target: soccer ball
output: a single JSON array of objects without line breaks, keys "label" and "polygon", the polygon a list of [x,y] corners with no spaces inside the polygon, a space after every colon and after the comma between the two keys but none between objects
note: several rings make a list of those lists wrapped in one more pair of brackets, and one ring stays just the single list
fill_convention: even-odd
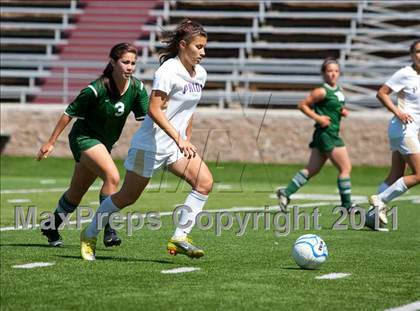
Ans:
[{"label": "soccer ball", "polygon": [[292,251],[292,255],[297,265],[304,269],[318,269],[326,260],[328,256],[328,251],[327,246],[323,240],[319,236],[312,234],[306,234],[299,237],[295,242]]}]

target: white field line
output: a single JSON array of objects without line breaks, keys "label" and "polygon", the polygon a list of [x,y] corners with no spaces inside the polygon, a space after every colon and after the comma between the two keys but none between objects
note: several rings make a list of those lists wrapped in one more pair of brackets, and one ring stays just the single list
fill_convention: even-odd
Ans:
[{"label": "white field line", "polygon": [[33,262],[35,263],[31,263],[25,264],[11,266],[14,268],[29,269],[40,267],[45,267],[55,265],[55,263],[47,262]]},{"label": "white field line", "polygon": [[[214,209],[206,210],[204,211],[210,213],[231,212],[255,212],[268,210],[269,211],[276,211],[280,208],[276,205],[265,207],[264,206],[258,207],[254,206],[236,207],[229,208],[225,209]],[[23,228],[22,226],[14,227],[16,226],[1,227],[0,232],[8,231],[25,230],[29,230],[39,228],[39,224],[34,225],[36,226],[31,226],[31,225],[27,228]],[[298,207],[314,207],[330,205],[330,202],[320,202],[316,203],[312,203],[302,204]],[[173,216],[173,211],[169,212],[159,212],[159,216]],[[82,223],[87,223],[91,221],[91,219],[84,219],[79,222]],[[69,221],[69,225],[75,225],[78,223],[75,221]],[[137,215],[133,215],[132,218],[133,220],[138,219]],[[126,217],[122,217],[123,221],[127,219]]]},{"label": "white field line", "polygon": [[40,179],[40,184],[56,184],[56,180],[54,179],[42,179],[41,181]]},{"label": "white field line", "polygon": [[215,188],[218,190],[225,190],[234,188],[231,186],[233,185],[225,184],[217,184]]},{"label": "white field line", "polygon": [[[66,191],[68,188],[57,187],[55,188],[46,188],[42,189],[38,188],[28,189],[1,189],[0,194],[28,194],[33,193],[62,192]],[[154,189],[165,188],[169,188],[169,184],[152,184],[154,183],[147,185],[146,189]],[[91,186],[88,191],[96,191],[101,189],[101,187],[99,186]]]},{"label": "white field line", "polygon": [[194,267],[179,267],[181,268],[177,268],[166,270],[162,270],[161,273],[166,274],[172,274],[183,273],[196,271],[200,270],[200,268]]},{"label": "white field line", "polygon": [[331,274],[327,274],[315,277],[315,279],[338,279],[350,276],[352,274],[348,273],[329,273]]},{"label": "white field line", "polygon": [[383,311],[416,311],[420,310],[420,301],[415,301],[415,302],[405,305],[398,307],[387,309]]},{"label": "white field line", "polygon": [[[293,194],[290,199],[311,200],[336,201],[339,202],[340,200],[340,196],[338,195],[326,194]],[[405,195],[407,196],[402,196],[395,199],[390,203],[388,203],[388,205],[392,205],[391,203],[395,201],[413,201],[413,203],[416,203],[419,199],[420,201],[420,196],[418,195]],[[358,203],[367,203],[368,201],[368,197],[364,196],[358,196],[352,195],[352,200],[353,200]],[[277,198],[275,194],[271,194],[269,198]]]},{"label": "white field line", "polygon": [[[2,194],[25,194],[49,192],[63,192],[67,190],[67,188],[52,188],[38,189],[34,188],[36,189],[2,189],[0,192]],[[98,190],[101,188],[99,187],[94,186],[89,189],[89,191]]]},{"label": "white field line", "polygon": [[[340,201],[340,197],[339,195],[329,194],[305,194],[295,193],[297,194],[292,194],[290,198],[292,199],[309,200],[318,200],[331,201],[335,201],[339,202]],[[352,199],[356,202],[361,203],[368,202],[368,198],[365,196],[360,196],[352,195]],[[278,197],[274,194],[271,194],[270,197],[275,199]]]},{"label": "white field line", "polygon": [[[268,210],[269,211],[274,211],[278,210],[278,205],[273,205],[271,206],[262,206],[258,207],[254,206],[243,206],[239,207],[235,206],[231,208],[225,209],[218,209],[204,210],[209,213],[232,212],[244,212],[248,211],[251,212]],[[297,206],[302,208],[307,207],[315,207],[326,206],[330,205],[330,202],[318,202],[314,203],[310,203],[295,205],[290,206]],[[411,196],[404,196],[395,200],[405,201],[414,200],[412,201],[420,200],[420,196],[413,195]],[[7,227],[1,227],[0,232],[9,231],[28,229],[21,226],[17,227],[13,226]],[[169,216],[173,214],[173,212],[162,212],[158,214],[161,216]],[[92,221],[89,219],[85,220],[82,220],[81,223],[86,223]],[[76,224],[76,221],[70,221],[69,223],[72,225]],[[32,229],[38,228],[40,224],[36,224]],[[332,195],[326,195],[325,200],[328,201],[328,197]],[[306,194],[305,196],[310,198],[311,194]],[[136,219],[135,214],[131,219]],[[314,195],[314,197],[318,197],[321,195]],[[123,220],[126,220],[126,217],[123,217]]]},{"label": "white field line", "polygon": [[11,199],[6,201],[9,203],[27,203],[32,201],[29,199]]}]

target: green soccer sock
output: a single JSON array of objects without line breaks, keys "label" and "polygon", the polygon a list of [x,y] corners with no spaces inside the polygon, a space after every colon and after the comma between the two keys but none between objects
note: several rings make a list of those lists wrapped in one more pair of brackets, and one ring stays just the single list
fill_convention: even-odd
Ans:
[{"label": "green soccer sock", "polygon": [[341,200],[341,203],[343,207],[347,208],[347,209],[351,207],[351,181],[350,177],[340,177],[337,179],[337,183]]},{"label": "green soccer sock", "polygon": [[59,215],[66,216],[74,212],[74,211],[77,207],[78,206],[74,204],[70,202],[69,202],[64,193],[60,198],[58,202],[57,206],[54,212],[54,224],[52,224],[52,228],[57,230],[63,221],[62,217]]},{"label": "green soccer sock", "polygon": [[296,173],[296,174],[286,187],[285,192],[287,196],[288,197],[289,197],[296,192],[303,186],[308,182],[309,178],[307,174],[304,170],[302,170]]}]

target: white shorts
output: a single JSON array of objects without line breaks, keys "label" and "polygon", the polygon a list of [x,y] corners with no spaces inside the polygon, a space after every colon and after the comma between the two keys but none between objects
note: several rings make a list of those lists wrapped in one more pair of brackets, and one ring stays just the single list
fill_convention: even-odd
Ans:
[{"label": "white shorts", "polygon": [[405,137],[397,137],[389,138],[390,147],[391,151],[398,151],[400,154],[405,155],[411,154],[420,153],[420,142],[418,137],[412,136],[407,136]]},{"label": "white shorts", "polygon": [[126,159],[124,163],[124,166],[127,170],[132,171],[140,176],[148,178],[152,177],[154,172],[163,166],[165,167],[179,160],[183,155],[179,150],[175,152],[169,153],[156,153],[152,151],[147,151],[140,149],[130,148]]},{"label": "white shorts", "polygon": [[397,151],[403,155],[418,153],[420,153],[419,129],[418,122],[412,122],[407,124],[403,124],[398,118],[394,117],[389,121],[388,133],[390,148],[393,151]]}]

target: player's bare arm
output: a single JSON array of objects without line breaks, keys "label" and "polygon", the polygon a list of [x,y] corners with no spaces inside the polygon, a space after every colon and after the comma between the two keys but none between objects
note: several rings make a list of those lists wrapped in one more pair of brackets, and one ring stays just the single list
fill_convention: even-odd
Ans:
[{"label": "player's bare arm", "polygon": [[168,98],[166,93],[158,90],[153,90],[150,98],[149,113],[150,116],[157,125],[164,130],[167,135],[171,137],[177,144],[182,153],[188,158],[195,157],[197,152],[197,148],[187,140],[183,139],[177,131],[171,124],[167,118],[163,110],[166,105]]},{"label": "player's bare arm", "polygon": [[65,114],[63,114],[58,121],[53,131],[53,132],[48,140],[48,142],[43,145],[38,152],[36,159],[37,160],[39,161],[45,158],[47,158],[54,148],[54,146],[58,138],[64,129],[70,122],[72,118],[72,117],[69,116]]},{"label": "player's bare arm", "polygon": [[404,124],[408,123],[413,122],[413,118],[410,114],[406,113],[401,110],[395,105],[394,104],[390,96],[391,92],[392,94],[392,89],[385,84],[380,87],[380,88],[377,93],[377,99]]},{"label": "player's bare arm", "polygon": [[326,94],[325,90],[322,88],[316,88],[304,99],[298,104],[298,108],[307,116],[312,119],[316,122],[320,124],[322,128],[328,127],[330,124],[330,118],[327,116],[322,116],[316,113],[312,108],[314,104],[319,102],[323,100],[325,98]]}]

